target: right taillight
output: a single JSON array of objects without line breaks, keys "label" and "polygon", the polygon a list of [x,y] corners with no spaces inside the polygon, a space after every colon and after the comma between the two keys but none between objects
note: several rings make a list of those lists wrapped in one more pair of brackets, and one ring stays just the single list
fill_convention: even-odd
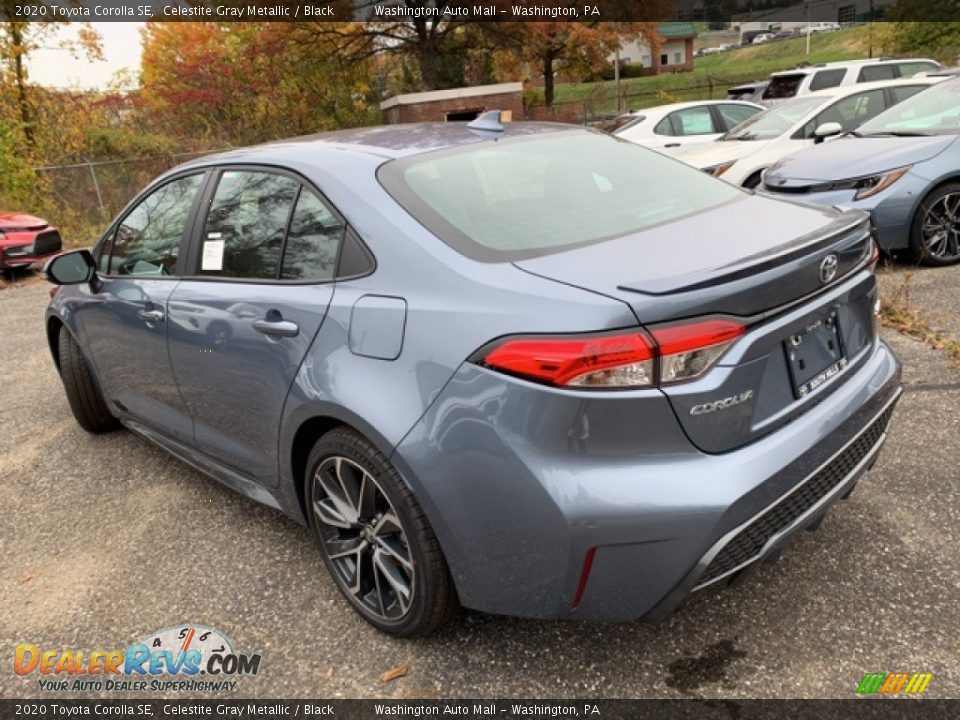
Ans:
[{"label": "right taillight", "polygon": [[729,318],[707,318],[654,327],[648,332],[639,329],[626,332],[565,336],[531,336],[506,338],[482,354],[476,361],[490,368],[552,386],[591,389],[624,389],[648,387],[690,380],[700,376],[711,368],[736,339],[746,332],[746,326]]}]

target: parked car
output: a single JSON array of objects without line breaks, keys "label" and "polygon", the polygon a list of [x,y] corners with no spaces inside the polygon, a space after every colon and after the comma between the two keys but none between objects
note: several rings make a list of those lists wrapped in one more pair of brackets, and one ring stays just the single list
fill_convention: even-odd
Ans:
[{"label": "parked car", "polygon": [[726,97],[727,100],[738,100],[758,104],[762,98],[763,92],[768,84],[768,81],[756,81],[754,82],[742,84],[728,89]]},{"label": "parked car", "polygon": [[760,184],[763,171],[784,156],[815,144],[825,139],[850,131],[904,99],[946,79],[941,76],[872,83],[867,83],[821,91],[793,99],[755,115],[714,142],[680,150],[675,157],[735,185],[753,189]]},{"label": "parked car", "polygon": [[631,112],[618,117],[607,130],[613,134],[623,139],[670,154],[682,147],[702,144],[716,139],[749,118],[764,110],[764,106],[747,102],[722,100],[718,101],[700,101],[670,104]]},{"label": "parked car", "polygon": [[769,84],[762,96],[763,104],[772,105],[787,99],[826,89],[863,83],[911,77],[919,73],[934,72],[940,69],[940,64],[933,60],[920,58],[902,59],[878,59],[822,63],[795,68],[771,74]]},{"label": "parked car", "polygon": [[58,230],[48,224],[46,220],[25,213],[0,212],[0,271],[6,271],[31,265],[42,261],[61,250],[62,244]]},{"label": "parked car", "polygon": [[[366,128],[280,142],[199,159],[162,175],[124,209],[93,249],[59,255],[46,268],[58,289],[46,312],[46,336],[76,419],[87,431],[107,431],[120,422],[224,483],[310,527],[334,581],[351,607],[380,630],[414,636],[438,627],[459,603],[481,611],[537,618],[624,620],[661,617],[692,591],[725,582],[774,555],[802,528],[813,527],[877,459],[899,391],[899,362],[876,333],[873,241],[866,213],[805,207],[744,192],[654,152],[596,130],[565,125],[506,123],[487,113],[475,121]],[[229,321],[235,331],[212,338],[189,321],[192,307]]]},{"label": "parked car", "polygon": [[750,44],[754,45],[767,43],[774,39],[774,33],[770,32],[762,32],[764,33],[759,33],[753,37]]},{"label": "parked car", "polygon": [[829,148],[813,148],[784,158],[770,168],[764,177],[764,192],[830,206],[838,204],[859,208],[871,212],[881,247],[888,251],[907,250],[918,260],[930,265],[945,265],[960,262],[960,88],[960,79],[953,78],[914,96],[860,126],[858,130],[830,144]]}]

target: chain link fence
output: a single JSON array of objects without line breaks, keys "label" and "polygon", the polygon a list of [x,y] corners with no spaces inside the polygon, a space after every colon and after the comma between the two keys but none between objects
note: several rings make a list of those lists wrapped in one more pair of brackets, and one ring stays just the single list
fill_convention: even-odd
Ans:
[{"label": "chain link fence", "polygon": [[207,151],[104,161],[95,161],[61,165],[51,165],[34,168],[53,206],[69,214],[95,222],[115,216],[135,194],[161,173],[181,163],[216,151]]}]

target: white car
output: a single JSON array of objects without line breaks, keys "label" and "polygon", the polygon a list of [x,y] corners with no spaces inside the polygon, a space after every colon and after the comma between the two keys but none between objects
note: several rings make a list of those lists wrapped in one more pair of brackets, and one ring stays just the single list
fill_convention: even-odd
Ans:
[{"label": "white car", "polygon": [[942,66],[934,60],[921,58],[907,58],[901,59],[880,58],[874,59],[822,63],[798,67],[788,70],[772,73],[768,85],[760,99],[763,104],[770,106],[787,99],[835,87],[854,85],[859,83],[892,80],[912,77],[920,73],[936,72]]},{"label": "white car", "polygon": [[638,144],[671,154],[686,146],[700,145],[716,139],[744,121],[764,110],[763,106],[749,102],[729,100],[699,101],[671,104],[644,109],[619,116],[607,129],[612,134]]},{"label": "white car", "polygon": [[861,84],[816,92],[788,100],[750,118],[716,141],[676,152],[676,158],[735,185],[750,188],[758,187],[764,170],[788,154],[849,131],[888,108],[935,83],[945,80],[946,75]]}]

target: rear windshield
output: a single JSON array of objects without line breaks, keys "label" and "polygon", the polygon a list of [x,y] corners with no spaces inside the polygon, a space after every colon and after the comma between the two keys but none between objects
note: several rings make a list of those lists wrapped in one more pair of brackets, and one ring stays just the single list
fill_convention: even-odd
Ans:
[{"label": "rear windshield", "polygon": [[800,74],[784,75],[773,76],[762,97],[766,100],[792,98],[797,94],[799,87],[806,75],[804,72]]},{"label": "rear windshield", "polygon": [[597,132],[575,131],[503,139],[428,153],[385,163],[377,174],[386,190],[415,218],[446,243],[463,254],[481,261],[512,261],[623,236],[743,197],[742,191],[679,162],[629,142]]}]

